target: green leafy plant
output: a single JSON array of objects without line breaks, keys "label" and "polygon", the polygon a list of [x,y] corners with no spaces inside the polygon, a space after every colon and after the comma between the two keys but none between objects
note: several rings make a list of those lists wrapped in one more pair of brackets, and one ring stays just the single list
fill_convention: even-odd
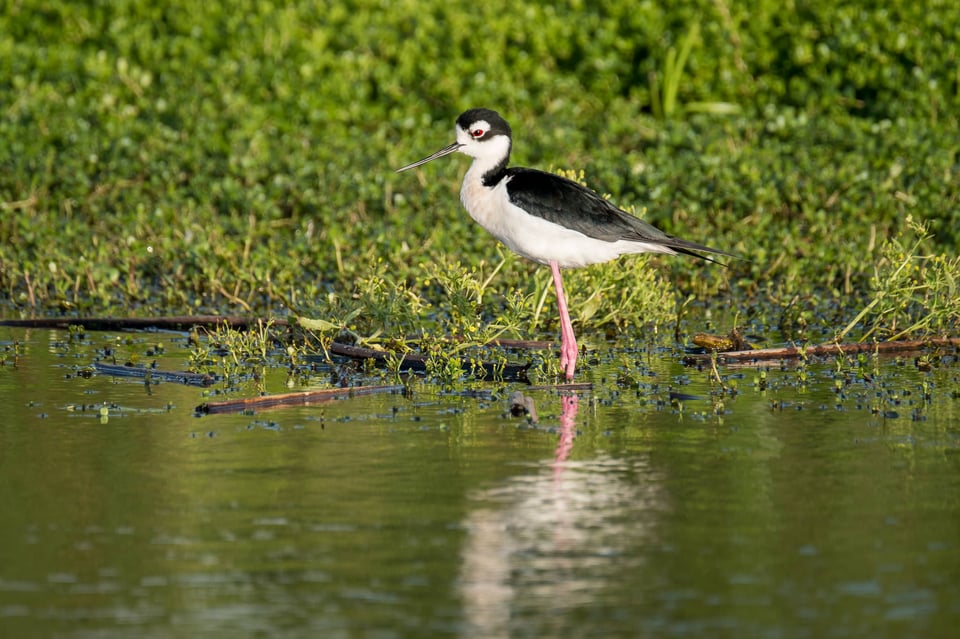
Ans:
[{"label": "green leafy plant", "polygon": [[924,224],[908,216],[904,233],[885,242],[871,282],[871,299],[838,335],[836,340],[841,340],[862,322],[865,327],[860,342],[875,336],[893,340],[911,336],[949,333],[960,327],[960,296],[957,291],[960,278],[960,257],[926,253],[923,249],[931,238]]},{"label": "green leafy plant", "polygon": [[[683,258],[632,258],[569,274],[567,286],[579,333],[603,336],[658,327],[675,319],[675,296],[695,295],[684,322],[703,322],[707,312],[742,307],[776,340],[842,335],[876,337],[955,330],[947,286],[960,238],[958,40],[960,14],[947,5],[749,2],[526,4],[490,0],[465,11],[449,2],[403,0],[376,12],[362,2],[260,2],[244,11],[212,2],[186,10],[184,1],[101,3],[24,0],[0,15],[0,291],[0,314],[16,315],[297,314],[327,322],[324,340],[339,334],[400,351],[410,337],[457,335],[457,344],[480,343],[497,335],[554,336],[548,274],[504,253],[460,209],[456,195],[463,166],[456,162],[398,178],[391,170],[450,138],[453,118],[467,106],[497,107],[515,127],[517,164],[582,167],[589,185],[669,232],[743,255],[724,269]],[[924,220],[928,236],[909,268],[882,252],[908,215]]]}]

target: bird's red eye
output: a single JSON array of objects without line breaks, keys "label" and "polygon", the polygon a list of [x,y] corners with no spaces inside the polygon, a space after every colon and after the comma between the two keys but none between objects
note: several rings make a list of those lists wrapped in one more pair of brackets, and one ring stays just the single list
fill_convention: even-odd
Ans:
[{"label": "bird's red eye", "polygon": [[472,137],[477,138],[481,137],[484,135],[485,131],[481,128],[475,128],[471,133]]}]

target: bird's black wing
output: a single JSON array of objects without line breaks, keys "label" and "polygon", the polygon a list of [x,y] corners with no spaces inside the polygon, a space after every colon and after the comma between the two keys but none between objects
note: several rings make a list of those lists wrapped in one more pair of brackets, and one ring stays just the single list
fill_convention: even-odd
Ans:
[{"label": "bird's black wing", "polygon": [[697,255],[691,251],[700,251],[726,255],[731,255],[725,252],[675,237],[624,211],[578,183],[560,176],[533,169],[510,168],[505,171],[509,181],[506,186],[510,201],[530,214],[579,232],[591,238],[612,242],[620,240],[660,244],[681,253]]}]

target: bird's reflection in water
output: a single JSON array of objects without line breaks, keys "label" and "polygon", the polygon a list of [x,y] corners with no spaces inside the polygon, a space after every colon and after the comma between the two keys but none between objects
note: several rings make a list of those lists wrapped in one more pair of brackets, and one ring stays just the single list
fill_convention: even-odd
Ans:
[{"label": "bird's reflection in water", "polygon": [[554,471],[558,476],[563,472],[564,464],[573,448],[573,442],[576,435],[575,426],[575,419],[578,411],[579,403],[579,397],[575,394],[561,396],[560,435],[555,455]]},{"label": "bird's reflection in water", "polygon": [[[572,611],[603,597],[605,585],[625,571],[639,571],[643,562],[642,549],[654,541],[654,525],[665,507],[654,475],[645,454],[618,459],[603,455],[581,460],[571,459],[577,431],[576,420],[579,399],[575,394],[561,397],[560,430],[554,459],[498,485],[472,494],[476,507],[466,516],[460,587],[468,630],[466,636],[503,637],[512,635],[521,619],[537,620],[536,624],[562,623],[563,611]],[[529,628],[541,636],[561,630],[562,626]]]}]

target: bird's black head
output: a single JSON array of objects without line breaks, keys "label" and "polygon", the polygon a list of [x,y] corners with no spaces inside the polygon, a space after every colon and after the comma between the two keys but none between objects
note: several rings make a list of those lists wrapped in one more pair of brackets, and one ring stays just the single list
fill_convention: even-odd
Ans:
[{"label": "bird's black head", "polygon": [[[512,131],[510,125],[495,111],[485,108],[472,108],[462,113],[457,120],[457,127],[471,134],[474,139],[489,139],[500,134],[512,138]],[[477,128],[478,123],[484,123],[483,128]]]},{"label": "bird's black head", "polygon": [[506,166],[510,155],[512,131],[508,123],[495,111],[484,108],[474,108],[466,111],[459,116],[456,123],[456,141],[423,159],[400,168],[397,172],[405,171],[422,165],[435,159],[458,152],[468,155],[479,161],[485,175],[502,171]]}]

